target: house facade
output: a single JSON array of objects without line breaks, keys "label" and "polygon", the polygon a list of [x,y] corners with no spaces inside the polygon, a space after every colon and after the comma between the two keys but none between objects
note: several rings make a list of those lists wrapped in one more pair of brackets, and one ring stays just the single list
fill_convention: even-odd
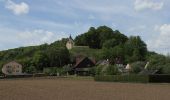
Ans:
[{"label": "house facade", "polygon": [[2,70],[3,74],[8,75],[21,75],[22,73],[22,65],[14,61],[8,63],[4,65],[3,64]]}]

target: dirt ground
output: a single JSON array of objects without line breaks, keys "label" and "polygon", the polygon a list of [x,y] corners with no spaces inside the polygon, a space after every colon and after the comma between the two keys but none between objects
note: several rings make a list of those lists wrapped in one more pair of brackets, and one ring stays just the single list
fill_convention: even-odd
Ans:
[{"label": "dirt ground", "polygon": [[99,82],[95,82],[92,80],[85,80],[81,79],[77,80],[73,79],[30,79],[22,80],[24,79],[21,79],[17,80],[0,80],[0,100],[170,100],[170,84],[144,84],[124,83],[115,83]]}]

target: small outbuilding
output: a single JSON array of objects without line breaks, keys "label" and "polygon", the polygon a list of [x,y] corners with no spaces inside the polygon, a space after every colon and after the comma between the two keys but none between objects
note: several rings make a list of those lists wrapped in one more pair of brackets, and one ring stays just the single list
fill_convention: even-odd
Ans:
[{"label": "small outbuilding", "polygon": [[78,75],[82,75],[85,76],[90,74],[90,69],[95,66],[95,60],[93,59],[91,59],[87,57],[77,57],[76,59],[76,63],[73,68],[74,73]]},{"label": "small outbuilding", "polygon": [[22,65],[14,61],[8,63],[4,65],[3,64],[2,70],[3,74],[8,75],[21,75],[22,73]]}]

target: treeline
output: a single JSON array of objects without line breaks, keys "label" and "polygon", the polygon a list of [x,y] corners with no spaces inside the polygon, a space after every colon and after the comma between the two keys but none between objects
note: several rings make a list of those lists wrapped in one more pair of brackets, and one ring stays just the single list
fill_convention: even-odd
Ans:
[{"label": "treeline", "polygon": [[101,54],[101,59],[108,59],[113,63],[114,63],[116,59],[122,60],[120,61],[124,63],[129,63],[137,61],[144,61],[146,60],[147,52],[147,46],[142,39],[138,36],[132,36],[128,38],[127,36],[121,33],[117,30],[114,31],[110,28],[106,26],[101,26],[95,29],[94,27],[92,27],[89,30],[89,31],[76,37],[75,40],[75,44],[79,46],[81,45],[88,46],[91,48],[96,49],[103,49]]},{"label": "treeline", "polygon": [[[138,61],[142,62],[142,67],[146,62],[150,62],[150,63],[148,67],[149,70],[156,70],[156,69],[160,70],[164,74],[170,73],[170,57],[158,54],[157,53],[148,51],[146,43],[139,37],[141,36],[132,36],[128,37],[122,33],[117,30],[113,30],[110,28],[106,26],[101,26],[96,28],[92,27],[86,32],[82,34],[77,36],[74,40],[75,41],[75,45],[80,46],[89,46],[90,49],[86,49],[89,51],[85,51],[85,49],[81,50],[82,52],[80,53],[85,53],[84,55],[89,54],[86,56],[92,55],[96,60],[109,59],[113,66],[116,63],[130,64],[135,65],[134,69],[135,71],[133,72],[138,72],[141,68],[141,63],[137,63]],[[22,47],[14,49],[3,51],[0,52],[0,68],[4,64],[10,61],[16,61],[20,63],[24,66],[24,72],[32,73],[35,72],[42,72],[43,69],[49,67],[56,67],[60,68],[64,66],[74,62],[74,58],[73,56],[77,54],[75,54],[80,48],[77,47],[72,50],[68,51],[65,45],[68,39],[63,39],[50,44],[43,44],[38,46]]]},{"label": "treeline", "polygon": [[4,64],[11,61],[16,61],[20,63],[24,66],[24,72],[30,73],[37,72],[42,72],[43,68],[50,67],[61,67],[69,63],[70,63],[70,57],[69,52],[65,46],[65,43],[67,39],[62,39],[64,40],[54,42],[54,43],[47,45],[49,44],[44,44],[39,46],[21,47],[20,48],[12,49],[0,52],[0,67],[4,66],[2,65]]},{"label": "treeline", "polygon": [[145,42],[139,37],[141,36],[132,36],[128,37],[122,33],[117,30],[115,30],[115,31],[110,28],[106,26],[101,26],[97,28],[92,27],[86,32],[85,33],[80,35],[75,38],[75,44],[79,46],[81,45],[88,46],[93,49],[100,49],[101,52],[98,54],[97,59],[109,59],[113,66],[116,63],[131,64],[132,69],[132,73],[136,73],[136,74],[143,70],[147,62],[149,62],[149,66],[148,66],[147,70],[153,71],[154,70],[159,70],[159,73],[162,74],[170,74],[170,56],[167,56],[155,53],[147,50],[147,46]]}]

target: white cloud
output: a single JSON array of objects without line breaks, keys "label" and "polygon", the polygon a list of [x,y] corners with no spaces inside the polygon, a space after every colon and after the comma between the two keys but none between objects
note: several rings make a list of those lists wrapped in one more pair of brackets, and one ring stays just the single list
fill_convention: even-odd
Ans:
[{"label": "white cloud", "polygon": [[23,30],[18,30],[10,28],[2,27],[0,25],[0,50],[4,50],[12,48],[15,48],[23,46],[29,46],[38,45],[46,43],[51,43],[55,41],[60,40],[60,39],[68,37],[69,35],[64,32],[58,31],[59,32],[55,32],[43,29]]},{"label": "white cloud", "polygon": [[134,32],[143,30],[147,27],[144,25],[138,25],[140,26],[135,26],[128,29],[129,32]]},{"label": "white cloud", "polygon": [[148,46],[151,50],[155,50],[160,53],[167,54],[169,51],[170,53],[170,42],[169,44],[170,40],[169,42],[170,36],[170,24],[163,24],[165,25],[157,26],[156,24],[155,28],[155,32],[157,32],[158,30],[159,34],[157,35],[149,41],[148,42]]},{"label": "white cloud", "polygon": [[38,29],[31,31],[27,31],[21,32],[16,34],[19,41],[25,44],[24,45],[24,46],[31,45],[37,45],[45,43],[50,43],[60,39],[67,36],[67,35],[62,32],[61,31],[60,35],[58,34],[54,34],[53,32],[40,29]]},{"label": "white cloud", "polygon": [[19,4],[16,3],[11,0],[7,0],[6,3],[5,7],[10,10],[16,15],[18,15],[27,14],[29,11],[29,5],[24,2],[22,2]]},{"label": "white cloud", "polygon": [[158,10],[162,9],[162,8],[164,4],[163,2],[155,2],[151,0],[135,0],[134,7],[136,11],[141,11],[147,9]]}]

